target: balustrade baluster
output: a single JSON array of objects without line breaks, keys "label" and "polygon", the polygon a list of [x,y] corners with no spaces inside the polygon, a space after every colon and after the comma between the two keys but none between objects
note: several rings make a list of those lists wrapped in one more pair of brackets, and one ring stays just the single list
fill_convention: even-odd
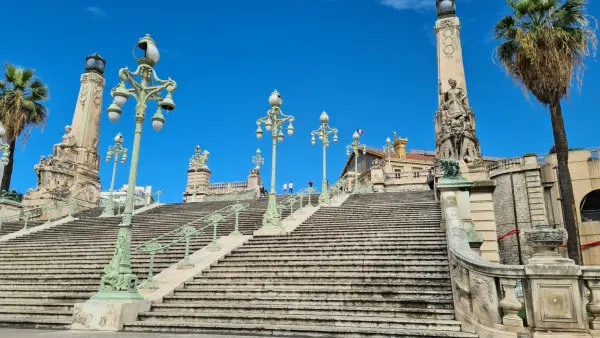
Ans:
[{"label": "balustrade baluster", "polygon": [[517,279],[500,278],[500,283],[504,292],[504,296],[499,304],[502,308],[507,314],[502,317],[502,322],[504,325],[518,327],[524,327],[522,318],[518,316],[519,311],[523,308],[523,304],[519,300],[516,295]]},{"label": "balustrade baluster", "polygon": [[587,280],[586,283],[591,293],[591,297],[590,301],[587,305],[587,311],[593,315],[590,319],[590,328],[596,330],[600,329],[600,280]]}]

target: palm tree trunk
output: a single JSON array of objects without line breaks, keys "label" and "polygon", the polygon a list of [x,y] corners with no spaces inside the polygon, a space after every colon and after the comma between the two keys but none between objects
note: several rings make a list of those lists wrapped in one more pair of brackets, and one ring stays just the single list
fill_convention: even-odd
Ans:
[{"label": "palm tree trunk", "polygon": [[551,119],[554,137],[558,168],[558,184],[560,192],[564,224],[568,235],[567,248],[569,258],[574,260],[576,264],[583,264],[580,246],[580,240],[576,213],[575,202],[572,185],[571,177],[568,166],[568,145],[561,107],[560,98],[557,98],[550,106]]},{"label": "palm tree trunk", "polygon": [[10,187],[11,180],[14,162],[14,153],[16,146],[16,140],[12,140],[9,144],[10,148],[9,158],[9,162],[8,163],[4,168],[2,179],[2,181],[0,185],[0,191],[9,191]]}]

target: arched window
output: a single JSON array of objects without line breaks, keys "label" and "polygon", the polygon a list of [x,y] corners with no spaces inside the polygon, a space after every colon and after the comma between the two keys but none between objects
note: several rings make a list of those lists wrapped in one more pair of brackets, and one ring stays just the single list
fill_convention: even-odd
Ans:
[{"label": "arched window", "polygon": [[581,218],[583,222],[596,221],[600,221],[600,190],[594,190],[586,195],[582,200],[580,207],[581,213]]}]

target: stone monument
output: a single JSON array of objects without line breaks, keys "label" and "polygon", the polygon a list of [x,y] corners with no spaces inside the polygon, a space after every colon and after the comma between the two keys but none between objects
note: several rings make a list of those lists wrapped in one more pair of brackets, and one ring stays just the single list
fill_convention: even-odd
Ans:
[{"label": "stone monument", "polygon": [[201,148],[198,144],[195,149],[195,154],[190,158],[188,170],[188,177],[186,189],[183,195],[183,201],[187,203],[192,202],[201,202],[208,190],[210,182],[211,171],[206,164],[210,153],[206,150],[201,153]]},{"label": "stone monument", "polygon": [[101,188],[98,172],[99,168],[98,143],[103,90],[105,83],[103,76],[106,61],[96,53],[86,57],[85,71],[82,75],[80,89],[71,126],[66,126],[64,134],[60,143],[54,145],[52,154],[46,157],[42,156],[38,164],[33,167],[37,177],[37,184],[35,189],[29,189],[23,200],[23,205],[27,208],[33,208],[55,203],[72,201],[76,204],[72,207],[76,211],[97,207]]},{"label": "stone monument", "polygon": [[481,256],[490,261],[499,261],[495,219],[492,196],[494,186],[485,167],[476,135],[475,116],[469,104],[462,53],[460,37],[460,22],[456,15],[455,0],[436,0],[438,17],[435,26],[437,45],[438,77],[438,110],[435,114],[436,154],[434,163],[439,167],[439,159],[454,159],[458,162],[462,176],[472,184],[468,189],[472,213],[472,220],[475,231],[483,235],[484,241],[481,247]]}]

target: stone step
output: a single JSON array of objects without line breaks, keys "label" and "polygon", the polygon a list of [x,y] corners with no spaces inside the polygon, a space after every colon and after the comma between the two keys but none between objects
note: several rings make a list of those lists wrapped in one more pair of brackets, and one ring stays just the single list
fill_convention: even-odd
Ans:
[{"label": "stone step", "polygon": [[377,328],[346,327],[338,326],[312,326],[294,325],[225,323],[203,322],[169,321],[165,320],[163,321],[143,321],[126,323],[124,329],[126,331],[143,332],[144,331],[180,333],[211,333],[218,332],[222,334],[255,334],[275,336],[322,337],[341,337],[345,338],[370,337],[445,337],[476,338],[476,335],[455,331],[425,330],[409,330],[405,329],[401,330]]},{"label": "stone step", "polygon": [[367,297],[391,299],[402,298],[409,296],[418,297],[425,299],[441,297],[452,297],[452,290],[431,290],[423,288],[420,290],[402,290],[397,288],[385,287],[377,287],[372,289],[366,288],[351,288],[347,289],[335,287],[319,287],[309,286],[301,287],[285,285],[286,286],[267,286],[262,288],[250,289],[233,286],[223,287],[203,285],[199,287],[187,287],[175,291],[175,295],[180,296],[187,296],[200,297],[207,296],[246,297],[254,296],[259,297],[281,297],[285,296],[292,297],[337,297],[354,298]]},{"label": "stone step", "polygon": [[402,265],[394,266],[368,266],[358,265],[328,266],[313,265],[313,266],[255,266],[226,266],[217,264],[210,268],[209,273],[252,273],[256,274],[267,273],[288,273],[303,272],[308,274],[313,273],[320,273],[324,272],[337,273],[367,272],[378,273],[392,273],[405,272],[409,273],[428,272],[449,272],[448,266],[406,266]]},{"label": "stone step", "polygon": [[306,306],[290,304],[281,305],[273,304],[246,304],[242,307],[218,303],[199,303],[189,302],[184,304],[174,303],[157,303],[153,304],[151,310],[156,311],[172,312],[176,311],[183,312],[209,312],[217,310],[231,314],[236,313],[245,313],[249,312],[287,314],[339,315],[358,316],[395,317],[425,318],[444,319],[454,319],[454,310],[448,309],[397,308],[365,307],[354,307],[348,306],[340,307],[336,306],[318,305]]},{"label": "stone step", "polygon": [[293,250],[285,247],[254,247],[249,244],[236,249],[234,252],[255,253],[266,253],[270,255],[278,254],[282,253],[287,254],[297,253],[298,255],[310,253],[313,254],[324,254],[322,255],[339,254],[349,252],[356,254],[361,253],[368,254],[373,252],[377,252],[391,254],[399,254],[418,251],[419,252],[426,252],[430,250],[435,254],[446,252],[446,245],[417,245],[419,244],[397,246],[399,245],[373,246],[355,246],[333,247],[313,247],[293,248],[297,250]]},{"label": "stone step", "polygon": [[371,283],[382,283],[392,285],[395,283],[418,284],[425,286],[432,285],[450,285],[450,278],[449,274],[434,274],[430,273],[417,275],[408,273],[393,275],[395,276],[367,275],[358,274],[352,275],[348,274],[341,280],[339,276],[320,274],[317,276],[303,276],[299,274],[291,274],[291,276],[276,276],[270,277],[259,274],[252,276],[240,274],[236,275],[228,274],[218,274],[206,273],[195,278],[191,283],[216,284],[220,283],[224,285],[231,283],[250,283],[260,283],[280,285],[297,284],[325,284],[348,283],[354,284]]},{"label": "stone step", "polygon": [[255,294],[250,291],[246,294],[228,294],[224,295],[204,294],[180,294],[179,290],[173,295],[164,297],[163,303],[178,303],[219,301],[219,302],[241,306],[248,304],[284,304],[305,305],[356,306],[393,307],[398,308],[402,307],[413,308],[415,307],[422,308],[448,309],[453,307],[452,295],[427,295],[415,294],[397,295],[393,297],[374,297],[371,295],[357,296],[353,296],[338,294],[334,296],[326,294],[306,293],[295,295],[289,295],[284,293],[269,295]]},{"label": "stone step", "polygon": [[[449,280],[416,280],[408,281],[404,280],[391,283],[383,283],[375,281],[341,282],[321,280],[317,281],[280,280],[271,282],[253,281],[249,280],[235,281],[231,281],[227,284],[228,288],[236,289],[255,290],[288,290],[292,289],[297,290],[322,290],[326,291],[331,289],[344,290],[358,290],[384,292],[381,290],[402,291],[424,290],[431,291],[436,290],[447,291],[451,291],[451,286]],[[223,288],[223,284],[203,278],[198,278],[193,281],[185,283],[185,290],[210,290],[216,288]]]},{"label": "stone step", "polygon": [[64,319],[42,318],[33,317],[21,318],[16,318],[11,315],[0,315],[0,327],[7,328],[11,328],[15,327],[24,328],[47,329],[59,329],[66,330],[70,329],[72,321],[72,316],[68,318]]},{"label": "stone step", "polygon": [[398,329],[425,330],[427,329],[434,330],[460,331],[460,323],[454,320],[419,318],[387,318],[352,316],[354,317],[328,315],[330,316],[303,314],[274,314],[252,313],[235,313],[235,314],[216,312],[195,313],[183,312],[147,312],[139,314],[139,321],[159,321],[163,320],[193,322],[229,323],[240,324],[268,324],[274,321],[279,325],[334,326],[342,326],[349,327]]},{"label": "stone step", "polygon": [[0,312],[8,311],[23,312],[27,313],[29,311],[41,311],[45,310],[70,312],[72,316],[74,303],[70,302],[59,302],[52,300],[34,299],[36,300],[18,299],[13,300],[0,300]]},{"label": "stone step", "polygon": [[[416,266],[422,267],[424,265],[429,267],[436,266],[448,267],[447,263],[443,261],[402,260],[379,260],[375,259],[376,260],[295,260],[251,261],[252,266],[273,267],[317,267],[315,266],[332,268],[333,267],[376,266],[392,267],[396,266],[406,268]],[[246,267],[250,265],[250,261],[234,260],[227,260],[217,264],[222,267]]]},{"label": "stone step", "polygon": [[422,246],[420,247],[447,245],[445,240],[424,240],[402,239],[392,239],[383,238],[379,239],[368,239],[362,240],[358,239],[354,241],[347,240],[343,242],[335,239],[325,239],[317,241],[313,243],[307,242],[288,242],[284,241],[269,243],[264,243],[251,241],[246,244],[245,247],[250,248],[268,248],[283,247],[287,249],[326,246],[333,248],[341,248],[351,247],[355,248],[370,247],[397,248],[399,246]]},{"label": "stone step", "polygon": [[9,316],[15,319],[21,319],[35,317],[36,319],[63,320],[72,320],[73,314],[73,309],[64,310],[58,309],[27,309],[26,311],[22,310],[12,309],[8,309],[0,308],[0,318],[3,316]]},{"label": "stone step", "polygon": [[328,257],[334,258],[350,256],[355,257],[413,257],[416,259],[424,259],[429,256],[438,257],[445,260],[447,259],[447,253],[446,249],[432,250],[407,249],[385,250],[350,250],[350,253],[346,250],[341,250],[337,253],[329,251],[321,251],[322,248],[310,251],[306,250],[302,252],[298,251],[294,252],[277,251],[277,256],[269,253],[265,254],[263,250],[254,252],[248,251],[241,251],[241,247],[226,256],[227,259],[236,257],[241,258],[247,258],[251,259],[260,258],[270,259],[271,258],[290,258],[307,259],[307,257],[315,257],[319,258]]},{"label": "stone step", "polygon": [[291,255],[268,256],[258,255],[239,255],[232,254],[228,255],[226,260],[219,264],[223,264],[233,262],[245,262],[251,264],[262,262],[271,264],[276,262],[281,263],[314,262],[321,264],[329,264],[329,262],[346,262],[350,261],[365,262],[373,261],[382,262],[392,261],[407,262],[418,262],[422,264],[438,263],[448,265],[443,262],[446,258],[444,254],[434,255],[429,254],[426,252],[422,252],[421,255],[360,255],[337,255],[323,256],[313,255],[309,256]]}]

